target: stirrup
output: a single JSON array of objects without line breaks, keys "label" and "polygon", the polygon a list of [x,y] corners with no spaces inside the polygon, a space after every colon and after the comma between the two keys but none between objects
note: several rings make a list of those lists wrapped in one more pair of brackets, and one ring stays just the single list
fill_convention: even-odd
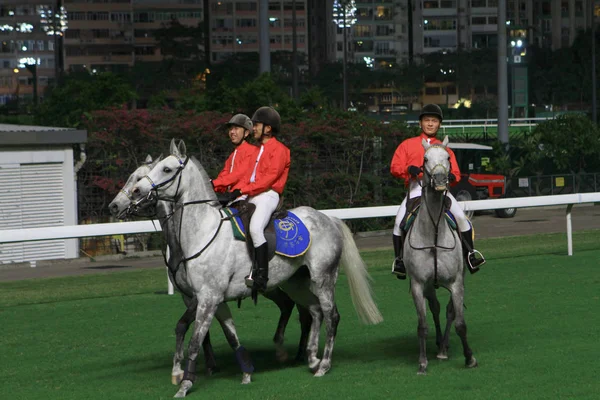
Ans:
[{"label": "stirrup", "polygon": [[250,274],[245,277],[245,284],[247,287],[252,289],[254,285],[254,281],[252,277],[253,271],[251,271]]},{"label": "stirrup", "polygon": [[[480,266],[485,265],[486,261],[482,253],[475,249],[474,249],[468,253],[467,258],[467,262],[469,266],[469,269],[475,272],[478,270]],[[471,262],[471,259],[472,255],[477,262],[477,265],[473,265]]]},{"label": "stirrup", "polygon": [[398,279],[406,279],[406,269],[404,265],[402,264],[404,267],[404,271],[400,270],[400,268],[396,268],[396,262],[398,261],[402,262],[402,259],[398,257],[396,257],[393,262],[392,265],[392,274],[396,275]]}]

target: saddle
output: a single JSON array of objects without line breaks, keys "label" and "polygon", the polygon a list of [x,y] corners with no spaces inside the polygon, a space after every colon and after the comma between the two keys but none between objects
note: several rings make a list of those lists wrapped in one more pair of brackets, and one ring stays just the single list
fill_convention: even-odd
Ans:
[{"label": "saddle", "polygon": [[[276,234],[273,222],[277,219],[281,219],[287,217],[287,210],[283,209],[283,199],[281,196],[278,206],[270,218],[264,232],[266,241],[267,239],[269,260],[270,260],[274,257],[276,248]],[[257,207],[246,199],[234,203],[231,205],[237,208],[244,227],[249,227],[251,218]],[[254,259],[254,245],[249,230],[246,230],[246,245],[251,259]]]},{"label": "saddle", "polygon": [[[311,236],[305,224],[293,213],[282,208],[282,200],[271,217],[264,232],[267,243],[267,247],[269,259],[273,258],[276,254],[281,256],[293,258],[303,255],[309,249],[311,242]],[[255,210],[255,206],[246,200],[236,202],[229,207],[225,207],[223,211],[231,222],[233,230],[234,239],[239,240],[246,241],[248,250],[250,256],[254,258],[254,245],[247,229],[252,216]]]},{"label": "saddle", "polygon": [[[413,198],[408,198],[406,207],[407,211],[403,219],[400,224],[400,228],[404,233],[408,232],[412,223],[416,217],[420,208],[421,202],[421,195]],[[452,204],[450,198],[445,197],[444,202],[444,207],[445,211],[444,214],[445,218],[451,229],[458,230],[456,221],[454,217],[450,212],[450,208]]]}]

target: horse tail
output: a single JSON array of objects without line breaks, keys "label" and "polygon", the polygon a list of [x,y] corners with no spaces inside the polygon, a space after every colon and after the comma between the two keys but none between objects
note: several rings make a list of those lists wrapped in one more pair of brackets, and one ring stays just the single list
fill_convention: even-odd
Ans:
[{"label": "horse tail", "polygon": [[343,221],[337,218],[331,217],[338,226],[343,236],[343,249],[340,262],[346,273],[351,294],[352,302],[357,313],[362,322],[368,324],[376,324],[382,322],[383,318],[373,298],[369,280],[371,279],[368,273],[366,265],[359,253],[351,231]]}]

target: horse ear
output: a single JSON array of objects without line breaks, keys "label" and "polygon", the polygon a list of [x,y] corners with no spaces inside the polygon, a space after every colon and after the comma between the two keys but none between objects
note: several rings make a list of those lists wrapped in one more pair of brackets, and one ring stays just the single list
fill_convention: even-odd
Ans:
[{"label": "horse ear", "polygon": [[144,162],[146,164],[151,164],[153,160],[151,155],[149,154],[148,154]]},{"label": "horse ear", "polygon": [[449,143],[449,139],[447,135],[444,138],[442,145],[445,147],[447,147],[448,143]]},{"label": "horse ear", "polygon": [[180,158],[184,158],[186,155],[186,146],[183,140],[180,140],[179,144],[178,145],[179,152]]},{"label": "horse ear", "polygon": [[157,159],[152,162],[152,160],[148,163],[151,168],[153,168],[162,160],[163,156],[161,153],[157,158]]},{"label": "horse ear", "polygon": [[422,144],[425,150],[427,150],[430,146],[430,144],[424,139],[422,139]]},{"label": "horse ear", "polygon": [[178,149],[175,143],[175,139],[172,139],[170,145],[170,154],[176,154]]}]

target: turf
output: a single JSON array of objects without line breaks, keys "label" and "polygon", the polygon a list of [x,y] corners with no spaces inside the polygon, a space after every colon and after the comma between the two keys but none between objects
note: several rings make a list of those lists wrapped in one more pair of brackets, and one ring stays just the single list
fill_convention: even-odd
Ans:
[{"label": "turf", "polygon": [[[336,297],[342,318],[338,331],[332,369],[324,378],[313,378],[304,364],[276,362],[271,341],[278,315],[276,306],[262,298],[256,308],[247,300],[239,311],[231,303],[240,339],[252,354],[257,369],[250,386],[239,385],[241,376],[233,355],[218,327],[210,328],[220,372],[212,377],[201,377],[187,397],[211,399],[390,399],[595,399],[600,388],[597,370],[600,296],[597,289],[599,283],[600,231],[575,233],[574,257],[566,256],[566,236],[557,234],[482,240],[477,245],[489,259],[484,271],[467,278],[466,314],[470,343],[481,366],[471,370],[465,369],[459,339],[453,334],[449,361],[442,362],[435,359],[435,343],[431,334],[428,342],[429,370],[428,376],[417,376],[416,316],[406,281],[398,281],[390,275],[391,251],[364,252],[363,257],[370,267],[377,301],[386,321],[376,326],[361,325],[352,308],[345,275],[340,276]],[[177,390],[170,383],[175,324],[183,310],[180,297],[166,296],[164,270],[158,269],[87,276],[0,283],[0,399],[170,399]],[[298,324],[294,319],[287,328],[287,350],[293,357],[299,335]],[[447,293],[439,292],[443,302],[447,301]]]}]

